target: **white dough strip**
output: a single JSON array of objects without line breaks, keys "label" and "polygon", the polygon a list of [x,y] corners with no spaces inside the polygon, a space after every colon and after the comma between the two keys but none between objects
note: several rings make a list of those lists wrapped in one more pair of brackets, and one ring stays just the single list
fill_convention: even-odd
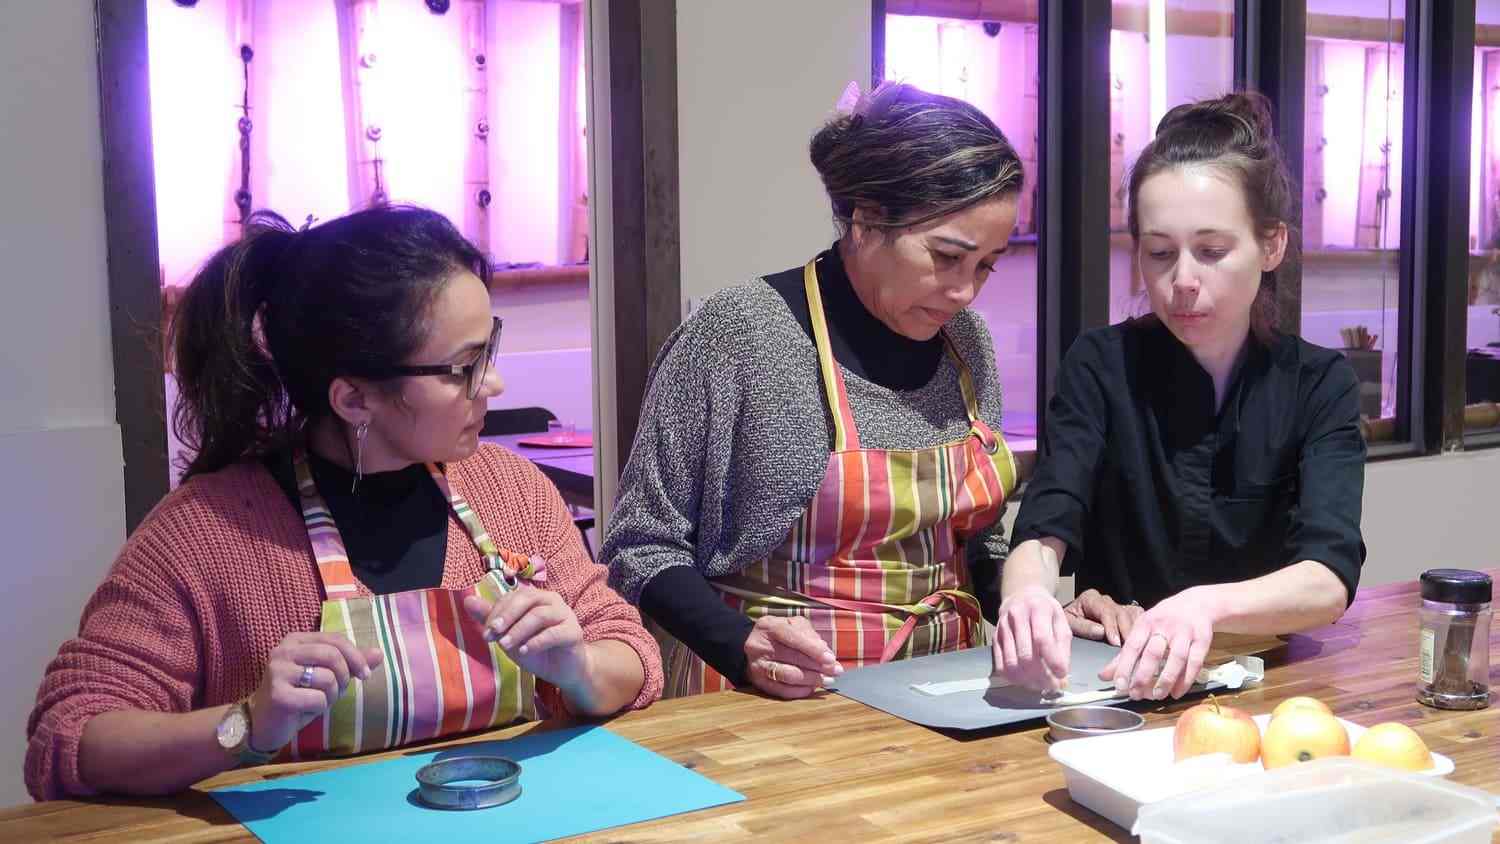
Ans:
[{"label": "white dough strip", "polygon": [[[1197,684],[1220,682],[1230,689],[1238,689],[1247,682],[1258,682],[1264,678],[1263,659],[1252,656],[1237,656],[1234,660],[1212,668],[1201,669],[1195,679]],[[966,692],[984,691],[1011,685],[1005,681],[987,676],[949,681],[917,683],[910,684],[911,689],[923,695],[937,697]],[[1067,692],[1055,698],[1042,697],[1040,702],[1055,706],[1069,706],[1103,701],[1125,696],[1111,685],[1106,688]]]}]

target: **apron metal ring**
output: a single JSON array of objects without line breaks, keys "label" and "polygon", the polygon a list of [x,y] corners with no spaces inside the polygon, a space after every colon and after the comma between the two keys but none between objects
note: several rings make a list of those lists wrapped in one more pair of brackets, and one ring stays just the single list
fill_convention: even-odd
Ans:
[{"label": "apron metal ring", "polygon": [[992,456],[998,453],[1000,445],[999,437],[991,433],[987,438],[983,433],[975,432],[979,437],[984,450],[987,454]]}]

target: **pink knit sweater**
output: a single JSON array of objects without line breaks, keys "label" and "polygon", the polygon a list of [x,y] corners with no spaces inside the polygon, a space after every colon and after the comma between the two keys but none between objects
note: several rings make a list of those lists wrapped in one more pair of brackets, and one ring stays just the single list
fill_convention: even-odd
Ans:
[{"label": "pink knit sweater", "polygon": [[[47,669],[29,723],[25,775],[29,792],[39,800],[94,793],[80,776],[77,751],[86,722],[99,713],[124,709],[180,713],[231,702],[255,690],[270,651],[290,632],[318,630],[322,595],[303,520],[268,471],[258,463],[244,463],[194,478],[167,496],[134,532],[84,610],[78,637],[65,643]],[[453,489],[470,503],[499,547],[542,556],[547,562],[546,587],[558,591],[575,611],[587,640],[616,639],[637,651],[645,668],[645,684],[631,708],[645,707],[662,693],[662,672],[657,644],[641,624],[638,612],[606,586],[607,569],[589,560],[569,513],[554,486],[527,460],[488,444],[473,457],[447,467]],[[483,560],[459,521],[450,514],[442,587],[466,588],[483,576]]]}]

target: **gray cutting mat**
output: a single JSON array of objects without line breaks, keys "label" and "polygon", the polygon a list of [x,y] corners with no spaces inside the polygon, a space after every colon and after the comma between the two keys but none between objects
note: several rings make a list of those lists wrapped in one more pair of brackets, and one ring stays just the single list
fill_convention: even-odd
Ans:
[{"label": "gray cutting mat", "polygon": [[[930,727],[971,730],[1042,719],[1057,706],[1041,703],[1039,691],[1005,685],[932,697],[912,689],[911,684],[963,680],[987,676],[992,667],[991,648],[986,646],[853,669],[838,677],[832,688],[841,694],[905,720]],[[1096,676],[1120,649],[1105,643],[1073,639],[1068,692],[1083,692],[1108,686]],[[1113,705],[1129,701],[1126,695],[1099,703]],[[1216,688],[1222,684],[1214,683],[1207,688]]]}]

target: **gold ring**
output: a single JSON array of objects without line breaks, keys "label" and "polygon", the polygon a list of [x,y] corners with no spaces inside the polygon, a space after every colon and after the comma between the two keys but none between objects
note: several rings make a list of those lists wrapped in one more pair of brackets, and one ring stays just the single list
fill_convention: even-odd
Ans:
[{"label": "gold ring", "polygon": [[1162,638],[1167,647],[1170,647],[1170,641],[1166,635],[1158,631],[1154,631],[1148,638],[1148,643],[1151,637],[1158,637],[1158,636]]}]

